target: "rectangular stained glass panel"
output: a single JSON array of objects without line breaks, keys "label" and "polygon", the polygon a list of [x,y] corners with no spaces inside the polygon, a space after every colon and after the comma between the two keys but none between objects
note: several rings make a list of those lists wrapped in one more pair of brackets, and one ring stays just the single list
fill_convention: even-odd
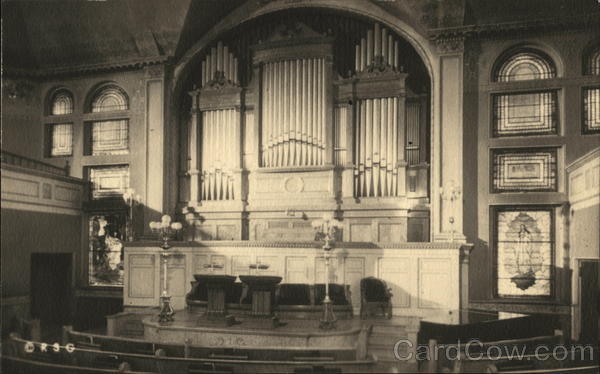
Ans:
[{"label": "rectangular stained glass panel", "polygon": [[123,266],[123,245],[126,222],[125,213],[118,213],[96,214],[90,216],[88,222],[89,244],[89,265],[88,278],[90,286],[122,286],[124,273]]},{"label": "rectangular stained glass panel", "polygon": [[557,191],[557,150],[554,148],[530,149],[512,149],[492,150],[492,157],[493,162],[492,173],[492,192],[546,191]]},{"label": "rectangular stained glass panel", "polygon": [[73,129],[72,124],[68,123],[66,124],[56,124],[52,125],[51,132],[51,143],[50,156],[72,156],[73,133]]},{"label": "rectangular stained glass panel", "polygon": [[552,274],[554,239],[553,215],[551,209],[538,209],[524,210],[516,208],[503,208],[496,211],[495,244],[497,255],[496,270],[497,282],[496,287],[497,295],[501,297],[545,297],[551,295],[552,285]]},{"label": "rectangular stained glass panel", "polygon": [[493,135],[498,137],[503,136],[511,136],[541,134],[556,134],[558,130],[558,120],[557,97],[556,91],[551,91],[547,92],[523,93],[499,94],[493,96]]},{"label": "rectangular stained glass panel", "polygon": [[104,155],[108,154],[112,155],[119,154],[127,154],[129,150],[128,131],[128,120],[111,120],[107,121],[98,121],[92,123],[92,155]]},{"label": "rectangular stained glass panel", "polygon": [[583,90],[584,106],[584,122],[583,126],[584,133],[593,133],[600,132],[600,88],[587,88]]},{"label": "rectangular stained glass panel", "polygon": [[117,166],[112,166],[90,167],[90,178],[92,194],[92,198],[96,199],[108,197],[120,197],[129,187],[129,165],[119,165]]}]

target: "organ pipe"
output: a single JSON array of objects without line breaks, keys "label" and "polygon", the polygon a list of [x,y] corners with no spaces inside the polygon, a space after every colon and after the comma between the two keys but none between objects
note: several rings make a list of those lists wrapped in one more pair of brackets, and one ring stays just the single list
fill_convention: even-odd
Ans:
[{"label": "organ pipe", "polygon": [[219,75],[222,75],[224,79],[236,85],[239,84],[238,77],[238,72],[237,59],[231,51],[230,51],[228,46],[224,46],[222,42],[218,42],[216,47],[211,48],[209,53],[201,63],[201,86],[204,87],[210,82],[218,78]]},{"label": "organ pipe", "polygon": [[386,28],[382,28],[377,22],[373,29],[367,31],[366,38],[362,38],[359,43],[355,46],[355,71],[360,72],[365,70],[370,66],[380,62],[390,66],[397,70],[399,69],[399,47],[398,42],[394,37]]},{"label": "organ pipe", "polygon": [[301,166],[319,165],[324,162],[325,144],[326,103],[325,99],[325,61],[321,58],[311,58],[269,62],[264,64],[262,73],[263,93],[262,107],[263,117],[261,141],[261,159],[263,166],[270,167]]},{"label": "organ pipe", "polygon": [[233,200],[235,197],[234,180],[234,171],[237,166],[236,158],[239,154],[238,142],[236,141],[239,130],[239,116],[236,109],[225,109],[221,110],[210,110],[202,112],[202,142],[201,181],[202,185],[201,192],[201,200]]},{"label": "organ pipe", "polygon": [[398,114],[399,98],[395,97],[368,99],[359,100],[355,106],[357,123],[355,129],[355,151],[354,155],[355,163],[355,192],[358,197],[387,197],[398,196],[398,160],[404,156],[399,154],[401,147],[398,143]]}]

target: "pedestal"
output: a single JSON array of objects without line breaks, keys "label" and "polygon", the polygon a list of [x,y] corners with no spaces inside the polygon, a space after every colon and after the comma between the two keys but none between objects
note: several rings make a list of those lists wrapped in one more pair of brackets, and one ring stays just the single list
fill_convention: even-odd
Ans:
[{"label": "pedestal", "polygon": [[273,313],[275,287],[281,282],[282,277],[276,276],[256,276],[248,275],[246,276],[240,275],[240,280],[248,286],[252,296],[252,315],[260,317],[270,317]]},{"label": "pedestal", "polygon": [[223,317],[226,313],[226,294],[235,281],[236,277],[227,275],[207,275],[195,274],[194,277],[199,284],[205,284],[207,289],[207,316],[212,317]]}]

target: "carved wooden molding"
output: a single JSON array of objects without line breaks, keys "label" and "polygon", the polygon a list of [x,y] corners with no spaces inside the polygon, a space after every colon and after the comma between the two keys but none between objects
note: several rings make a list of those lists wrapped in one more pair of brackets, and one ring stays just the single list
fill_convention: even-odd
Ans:
[{"label": "carved wooden molding", "polygon": [[407,74],[388,69],[380,73],[369,73],[368,71],[362,72],[356,77],[335,82],[334,84],[337,88],[336,102],[346,102],[350,100],[389,97],[400,97],[406,95],[406,91],[405,82]]},{"label": "carved wooden molding", "polygon": [[[182,242],[172,242],[172,249],[196,247],[199,248],[222,247],[235,248],[233,247],[248,248],[311,248],[322,249],[322,243],[316,242],[292,242],[258,241],[254,240],[244,241],[220,241]],[[469,246],[463,243],[453,242],[417,242],[395,243],[354,242],[353,242],[336,242],[335,249],[341,251],[352,248],[363,249],[392,249],[403,250],[422,249],[445,250],[460,250],[464,252],[466,247],[470,252]],[[133,247],[154,252],[162,251],[158,245],[158,242],[146,241],[139,241],[137,242],[127,242],[127,247]]]},{"label": "carved wooden molding", "polygon": [[295,23],[282,25],[274,31],[270,39],[260,43],[251,47],[254,52],[253,60],[255,64],[285,60],[290,60],[314,58],[325,58],[327,62],[331,62],[333,57],[333,37],[321,35],[302,23]]}]

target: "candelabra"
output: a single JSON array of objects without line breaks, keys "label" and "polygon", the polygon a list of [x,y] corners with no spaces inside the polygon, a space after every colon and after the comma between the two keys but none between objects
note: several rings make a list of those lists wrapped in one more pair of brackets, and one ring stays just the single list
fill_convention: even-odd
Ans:
[{"label": "candelabra", "polygon": [[135,207],[142,202],[141,196],[135,193],[135,189],[129,188],[124,192],[122,197],[124,201],[128,208],[127,214],[126,233],[126,238],[128,242],[134,241],[135,237],[134,226],[133,220]]},{"label": "candelabra", "polygon": [[452,214],[448,219],[451,226],[451,241],[454,242],[455,226],[454,228],[455,219],[453,215],[455,211],[455,201],[459,199],[462,193],[460,186],[457,186],[454,181],[450,181],[445,187],[441,188],[440,193],[441,197],[443,201],[449,201],[451,206],[451,210]]},{"label": "candelabra", "polygon": [[330,329],[335,328],[336,320],[331,300],[329,296],[329,278],[330,254],[335,242],[335,236],[337,231],[342,227],[342,223],[334,218],[332,214],[325,214],[322,219],[316,220],[312,222],[312,226],[316,230],[315,241],[324,241],[322,248],[324,253],[325,267],[325,297],[323,301],[323,316],[320,322],[320,329]]},{"label": "candelabra", "polygon": [[170,301],[171,297],[168,293],[168,257],[172,254],[167,251],[170,249],[169,240],[174,236],[182,229],[182,224],[178,222],[171,222],[171,217],[168,215],[163,215],[160,222],[150,222],[150,227],[153,232],[158,234],[158,238],[162,242],[160,247],[164,250],[161,253],[161,258],[163,262],[164,276],[162,293],[160,297],[160,301],[161,309],[159,315],[159,322],[162,323],[173,321],[173,315],[175,314]]}]

